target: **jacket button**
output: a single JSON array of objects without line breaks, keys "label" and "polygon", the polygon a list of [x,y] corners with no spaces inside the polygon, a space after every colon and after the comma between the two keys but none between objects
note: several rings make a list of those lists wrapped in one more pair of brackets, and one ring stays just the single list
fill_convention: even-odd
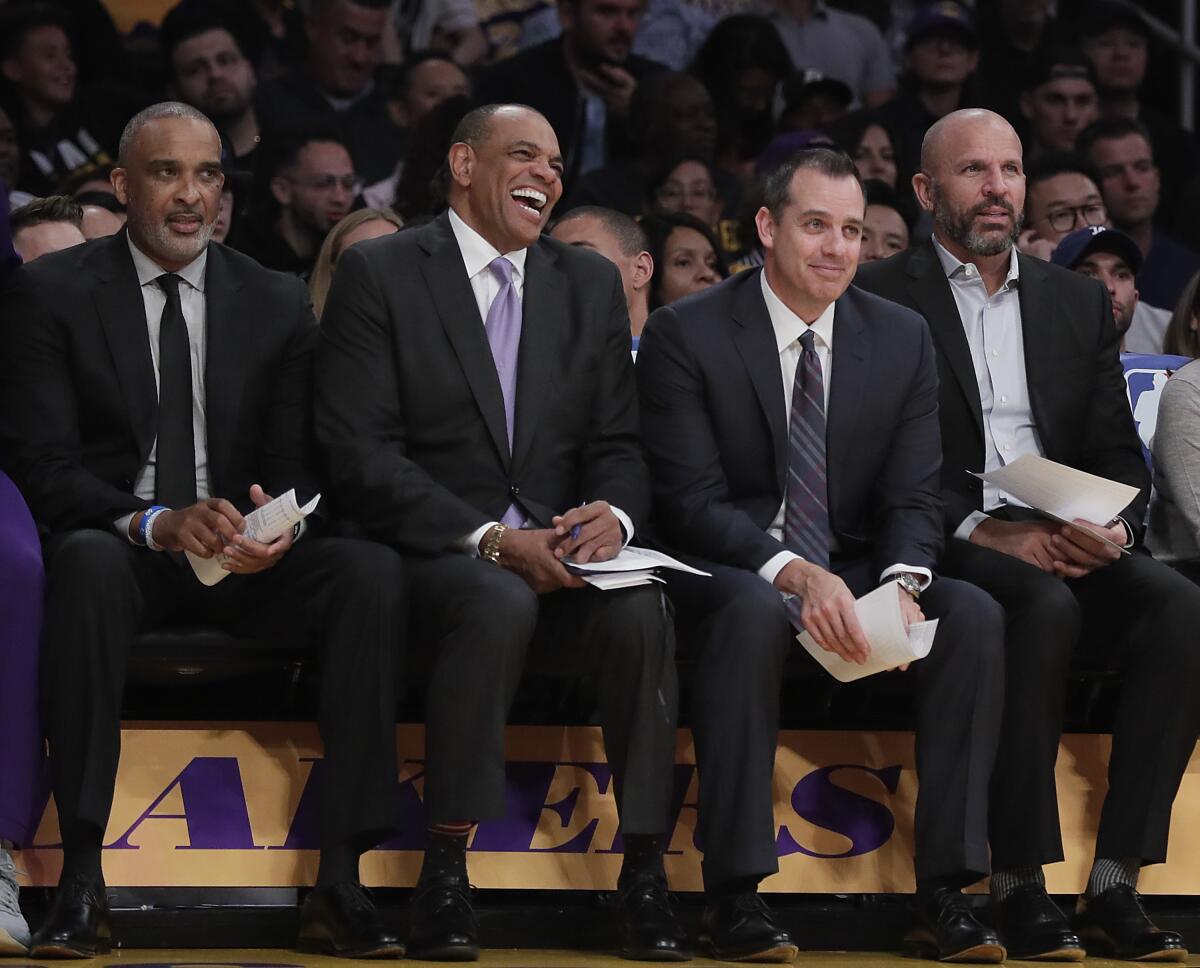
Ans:
[{"label": "jacket button", "polygon": [[520,492],[520,488],[517,484],[510,485],[510,494],[514,497],[519,496]]}]

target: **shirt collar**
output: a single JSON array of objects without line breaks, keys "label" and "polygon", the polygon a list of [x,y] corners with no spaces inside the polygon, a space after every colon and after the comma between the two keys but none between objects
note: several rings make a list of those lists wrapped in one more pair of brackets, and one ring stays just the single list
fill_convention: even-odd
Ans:
[{"label": "shirt collar", "polygon": [[775,332],[777,350],[781,355],[785,349],[798,340],[810,329],[814,330],[816,340],[824,344],[826,348],[831,349],[836,302],[830,304],[810,326],[784,304],[771,288],[764,269],[760,274],[760,283],[770,319]]},{"label": "shirt collar", "polygon": [[[143,287],[153,282],[167,271],[139,249],[128,234],[126,238],[138,277],[139,285]],[[191,262],[175,273],[197,291],[204,292],[205,286],[208,246],[205,247],[199,255]]]},{"label": "shirt collar", "polygon": [[[449,212],[450,223],[464,262],[468,278],[472,279],[502,255],[495,248],[473,229],[451,208]],[[518,281],[523,279],[527,248],[502,254],[514,267],[516,277]]]},{"label": "shirt collar", "polygon": [[[978,278],[978,269],[972,264],[967,264],[962,262],[945,248],[934,236],[932,241],[939,260],[948,279],[955,279],[964,276],[968,278]],[[1009,269],[1001,291],[1015,286],[1019,281],[1019,263],[1015,246],[1010,248],[1010,260]]]}]

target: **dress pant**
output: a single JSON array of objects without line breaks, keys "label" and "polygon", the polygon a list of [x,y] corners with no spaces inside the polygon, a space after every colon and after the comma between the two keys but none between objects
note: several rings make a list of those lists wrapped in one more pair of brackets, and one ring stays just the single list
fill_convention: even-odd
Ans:
[{"label": "dress pant", "polygon": [[993,778],[991,838],[994,870],[1053,863],[1063,859],[1054,771],[1062,725],[1066,682],[1073,652],[1082,647],[1121,676],[1121,692],[1113,730],[1108,789],[1100,819],[1096,853],[1101,857],[1156,863],[1165,861],[1172,804],[1200,729],[1200,590],[1180,574],[1140,550],[1079,579],[1064,581],[1016,558],[952,538],[943,561],[944,571],[984,588],[1005,608],[1007,627],[1005,639],[1006,691],[1002,741]]},{"label": "dress pant", "polygon": [[32,838],[39,818],[34,815],[42,804],[36,793],[43,773],[44,747],[38,708],[38,646],[42,617],[44,576],[40,544],[34,523],[19,492],[8,477],[0,472],[0,839],[25,844]]},{"label": "dress pant", "polygon": [[[772,781],[778,729],[783,665],[789,654],[799,652],[803,661],[815,663],[795,640],[779,591],[749,570],[695,562],[714,576],[710,579],[670,572],[669,591],[677,609],[682,649],[693,661],[692,724],[700,783],[698,831],[704,849],[703,874],[708,891],[733,878],[765,877],[778,871]],[[1003,695],[1003,613],[987,594],[966,583],[937,577],[919,599],[925,617],[941,620],[931,654],[902,674],[913,683],[917,700],[916,758],[919,787],[915,824],[917,878],[946,877],[969,883],[988,873],[988,784],[998,743]],[[863,560],[833,565],[857,597],[873,589],[879,578]]]},{"label": "dress pant", "polygon": [[527,659],[539,672],[587,680],[594,690],[608,761],[612,768],[622,831],[627,835],[663,834],[667,829],[674,760],[678,692],[671,613],[658,584],[621,590],[567,589],[539,596],[518,576],[487,561],[458,554],[406,562],[412,619],[411,648],[427,667],[425,809],[430,824],[503,818],[505,807],[504,725]]},{"label": "dress pant", "polygon": [[120,712],[131,642],[137,632],[168,624],[188,623],[253,633],[264,628],[306,628],[321,660],[319,728],[325,749],[320,828],[322,846],[371,846],[395,830],[398,815],[394,667],[405,625],[401,559],[393,550],[371,542],[311,536],[297,542],[273,568],[253,576],[232,575],[211,588],[201,585],[182,557],[138,548],[107,530],[82,530],[54,535],[46,542],[47,602],[43,647],[42,680],[54,792],[64,835],[78,826],[103,830],[109,818],[120,748]]}]

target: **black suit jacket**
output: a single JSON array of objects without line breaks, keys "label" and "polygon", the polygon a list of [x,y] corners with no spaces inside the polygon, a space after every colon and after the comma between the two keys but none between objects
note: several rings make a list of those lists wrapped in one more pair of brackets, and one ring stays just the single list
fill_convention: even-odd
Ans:
[{"label": "black suit jacket", "polygon": [[499,519],[514,500],[539,527],[581,501],[605,500],[627,512],[637,529],[649,506],[649,483],[639,444],[628,319],[618,271],[603,257],[544,238],[527,250],[513,448],[510,455],[501,390],[485,331],[447,213],[427,225],[353,247],[342,255],[322,319],[317,366],[317,427],[341,510],[358,521],[372,537],[409,552],[438,555],[485,523]]},{"label": "black suit jacket", "polygon": [[[157,393],[143,299],[124,231],[38,259],[11,274],[0,308],[0,343],[6,351],[5,373],[0,381],[0,451],[41,527],[54,531],[111,526],[114,519],[150,505],[133,495],[134,481],[149,455],[157,430]],[[209,246],[205,285],[207,350],[205,381],[209,478],[211,494],[228,499],[244,512],[250,509],[249,486],[257,482],[274,495],[295,486],[300,496],[316,492],[310,462],[311,355],[316,329],[306,290],[297,279],[264,269],[243,255],[214,243]]]},{"label": "black suit jacket", "polygon": [[[1019,294],[1028,387],[1037,432],[1046,458],[1140,488],[1139,496],[1121,514],[1140,542],[1150,482],[1133,422],[1118,352],[1119,342],[1107,291],[1096,281],[1046,262],[1019,254]],[[856,284],[921,313],[928,322],[936,345],[941,388],[940,409],[944,452],[942,485],[946,509],[946,528],[951,534],[973,510],[982,510],[982,484],[967,471],[983,471],[985,461],[982,410],[969,346],[950,286],[931,242],[884,260],[860,267]]]},{"label": "black suit jacket", "polygon": [[[651,317],[639,343],[637,373],[644,442],[654,484],[655,535],[671,548],[715,562],[756,571],[785,547],[766,533],[784,500],[789,425],[775,335],[760,286],[760,269],[750,269],[700,294],[659,309]],[[917,314],[851,287],[836,303],[827,424],[827,474],[831,527],[842,559],[870,559],[876,574],[897,563],[934,568],[942,546],[936,375],[929,331]]]}]

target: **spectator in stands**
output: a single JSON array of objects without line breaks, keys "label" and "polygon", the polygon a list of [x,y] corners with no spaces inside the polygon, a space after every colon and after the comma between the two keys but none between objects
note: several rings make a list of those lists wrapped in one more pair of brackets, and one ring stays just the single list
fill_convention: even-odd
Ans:
[{"label": "spectator in stands", "polygon": [[803,130],[821,127],[825,128],[843,118],[854,102],[854,97],[848,85],[836,78],[824,76],[810,69],[793,74],[783,85],[784,106],[778,122],[778,129],[782,131]]},{"label": "spectator in stands", "polygon": [[618,270],[600,256],[539,236],[560,194],[564,160],[547,119],[523,105],[488,105],[464,117],[448,157],[450,212],[425,225],[345,252],[324,312],[316,373],[318,438],[326,451],[333,493],[373,538],[398,549],[416,565],[407,573],[416,641],[427,644],[432,665],[427,701],[424,808],[430,826],[421,874],[412,898],[409,958],[475,959],[480,948],[465,862],[470,822],[504,815],[504,721],[526,658],[542,672],[588,676],[594,684],[625,844],[617,897],[621,953],[630,958],[686,958],[687,938],[670,908],[662,864],[674,755],[677,690],[673,632],[658,586],[597,594],[563,566],[561,555],[583,562],[612,558],[635,534],[649,507],[649,482],[640,449],[627,317]]},{"label": "spectator in stands", "polygon": [[899,182],[907,184],[921,149],[922,140],[929,127],[941,117],[972,103],[971,83],[979,58],[979,38],[971,13],[960,4],[953,2],[925,3],[916,11],[907,27],[904,51],[904,72],[899,95],[878,111],[878,116],[897,136],[895,147],[907,166],[901,172]]},{"label": "spectator in stands", "polygon": [[3,74],[5,105],[17,131],[22,153],[19,188],[40,196],[53,193],[63,177],[110,162],[114,118],[127,107],[111,99],[85,102],[77,96],[77,73],[67,19],[57,8],[41,3],[8,5],[0,13],[0,70]]},{"label": "spectator in stands", "polygon": [[126,217],[124,212],[119,214],[102,205],[90,204],[81,204],[82,216],[80,227],[83,236],[87,240],[115,234],[125,225]]},{"label": "spectator in stands", "polygon": [[710,227],[695,217],[682,212],[657,212],[643,218],[640,224],[647,238],[653,269],[649,290],[649,307],[651,311],[712,286],[728,276],[728,270],[717,238]]},{"label": "spectator in stands", "polygon": [[[82,195],[92,196],[102,194],[108,197],[103,202],[115,211],[121,208],[116,200],[111,180],[111,175],[114,165],[109,163],[93,168],[83,169],[65,178],[59,183],[56,194],[69,195],[79,200]],[[97,200],[91,200],[92,204],[102,204]]]},{"label": "spectator in stands", "polygon": [[[1142,261],[1141,251],[1129,237],[1119,231],[1101,226],[1084,227],[1070,233],[1059,242],[1051,259],[1053,263],[1099,281],[1108,290],[1114,320],[1120,339],[1119,350],[1127,352],[1126,338],[1132,324],[1139,299],[1135,278]],[[1155,352],[1161,352],[1161,340]]]},{"label": "spectator in stands", "polygon": [[1167,115],[1142,102],[1142,91],[1149,61],[1151,36],[1148,25],[1133,6],[1101,0],[1082,5],[1076,29],[1083,52],[1094,64],[1100,100],[1100,116],[1107,120],[1136,120],[1146,127],[1153,155],[1158,161],[1162,175],[1162,191],[1168,206],[1173,206],[1195,174],[1199,159],[1194,137]]},{"label": "spectator in stands", "polygon": [[[26,955],[31,934],[19,904],[19,887],[10,848],[30,844],[36,829],[41,799],[37,796],[45,753],[38,707],[38,663],[44,583],[40,539],[25,502],[8,476],[0,470],[0,755],[4,782],[0,784],[0,955]],[[0,291],[5,278],[21,261],[12,244],[6,185],[0,180]]]},{"label": "spectator in stands", "polygon": [[65,196],[53,196],[32,201],[11,213],[10,217],[13,246],[24,262],[29,263],[44,255],[77,245],[85,241],[82,229],[83,212],[81,206],[74,200]]},{"label": "spectator in stands", "polygon": [[1154,220],[1161,200],[1161,183],[1148,130],[1135,119],[1098,120],[1080,135],[1079,150],[1098,172],[1105,205],[1113,225],[1134,239],[1143,253],[1145,260],[1137,281],[1143,299],[1155,307],[1173,307],[1187,282],[1200,266],[1200,255],[1182,245],[1156,225]]},{"label": "spectator in stands", "polygon": [[[1067,235],[1087,227],[1104,226],[1111,228],[1097,182],[1099,178],[1089,164],[1076,155],[1055,153],[1043,156],[1026,168],[1025,226],[1016,245],[1020,252],[1046,260],[1052,259],[1059,243]],[[1161,354],[1164,335],[1170,315],[1167,311],[1150,305],[1139,297],[1134,306],[1131,324],[1123,339],[1128,353]]]},{"label": "spectator in stands", "polygon": [[396,186],[396,196],[393,208],[407,224],[415,219],[439,214],[447,208],[446,191],[448,179],[445,160],[453,140],[454,133],[463,117],[479,103],[467,97],[453,97],[443,102],[429,112],[414,129],[411,150],[406,158]]},{"label": "spectator in stands", "polygon": [[1099,116],[1098,99],[1091,63],[1074,49],[1061,47],[1049,50],[1038,58],[1025,76],[1019,110],[1029,126],[1026,141],[1027,161],[1049,151],[1066,152],[1074,150],[1079,134]]},{"label": "spectator in stands", "polygon": [[855,162],[856,170],[863,181],[879,181],[893,189],[897,189],[898,169],[908,167],[903,161],[897,158],[896,140],[889,128],[872,114],[865,112],[856,112],[824,127],[836,145],[850,155]]},{"label": "spectator in stands", "polygon": [[651,188],[646,200],[646,211],[651,212],[656,210],[677,212],[682,211],[695,217],[715,231],[719,231],[723,207],[723,200],[718,189],[715,169],[703,160],[692,158],[687,158],[661,170],[656,177],[651,179]]},{"label": "spectator in stands", "polygon": [[344,251],[358,242],[393,234],[401,229],[403,223],[393,211],[364,208],[351,213],[336,224],[326,237],[318,254],[309,283],[309,291],[317,321],[321,319],[338,260]]},{"label": "spectator in stands", "polygon": [[416,56],[436,50],[442,51],[457,64],[467,66],[481,62],[488,54],[488,41],[481,27],[479,14],[474,3],[468,0],[391,0],[388,29],[384,36],[384,60],[390,64],[407,64]]},{"label": "spectator in stands", "polygon": [[322,242],[335,224],[349,212],[359,192],[359,183],[350,154],[334,128],[313,128],[269,135],[260,150],[256,165],[256,207],[240,225],[231,244],[267,267],[308,277]]},{"label": "spectator in stands", "polygon": [[[585,174],[577,179],[564,203],[566,209],[581,205],[594,205],[618,210],[634,217],[640,213],[659,173],[684,158],[696,158],[711,165],[715,153],[718,134],[713,105],[703,85],[691,75],[659,71],[639,84],[630,109],[629,129],[634,151],[630,156]],[[732,176],[714,168],[713,176],[723,197],[730,195],[736,198],[737,182]]]},{"label": "spectator in stands", "polygon": [[777,90],[794,69],[793,63],[775,28],[765,17],[743,14],[728,17],[716,24],[697,53],[689,71],[705,85],[715,107],[719,134],[716,159],[720,167],[737,173],[760,154],[774,136],[774,104]]},{"label": "spectator in stands", "polygon": [[1185,356],[1195,358],[1200,357],[1200,273],[1197,273],[1189,282],[1182,293],[1169,322],[1164,339],[1162,352],[1166,354]]},{"label": "spectator in stands", "polygon": [[[446,100],[453,98],[468,98],[471,93],[470,79],[448,55],[439,51],[425,51],[414,55],[399,68],[388,101],[389,116],[396,125],[405,132],[406,143],[404,151],[405,157],[414,144],[414,133],[431,111]],[[390,176],[365,188],[362,196],[367,205],[374,208],[389,208],[395,203],[397,188],[407,158],[402,156]]]},{"label": "spectator in stands", "polygon": [[185,103],[191,104],[209,117],[231,142],[237,168],[251,171],[254,153],[262,139],[253,101],[258,80],[247,38],[250,33],[242,7],[226,0],[183,0],[164,16],[160,34],[160,43],[168,68],[168,92]]},{"label": "spectator in stands", "polygon": [[[914,188],[936,225],[932,242],[859,269],[860,286],[924,313],[933,333],[940,373],[941,479],[948,541],[940,572],[976,583],[1003,605],[1007,615],[1004,725],[992,783],[990,814],[991,894],[995,923],[1011,958],[1081,958],[1085,946],[1126,959],[1178,959],[1185,946],[1178,933],[1156,930],[1143,913],[1136,890],[1140,865],[1165,860],[1171,805],[1200,729],[1200,708],[1190,700],[1200,686],[1200,656],[1193,639],[1200,620],[1200,591],[1147,554],[1141,548],[1149,478],[1128,405],[1108,293],[1091,279],[1015,253],[1025,192],[1020,141],[1007,121],[987,110],[956,111],[929,131]],[[1108,668],[1122,671],[1122,690],[1092,872],[1071,924],[1046,894],[1042,865],[1063,859],[1054,774],[1070,660],[1080,643]],[[1063,525],[1050,521],[965,472],[998,469],[1029,453],[1135,487],[1136,498],[1113,521]]]},{"label": "spectator in stands", "polygon": [[878,181],[866,181],[863,186],[866,202],[866,208],[863,220],[858,258],[860,264],[887,258],[908,248],[916,215],[886,183]]},{"label": "spectator in stands", "polygon": [[552,237],[567,244],[595,251],[617,266],[620,273],[630,325],[633,353],[637,352],[641,334],[649,314],[649,286],[654,270],[653,258],[649,251],[649,242],[643,229],[634,219],[615,210],[589,206],[582,206],[571,210],[556,223],[551,233]]},{"label": "spectator in stands", "polygon": [[305,5],[304,27],[309,50],[304,65],[259,85],[255,103],[256,116],[271,132],[318,124],[339,124],[346,147],[354,160],[355,171],[369,184],[391,175],[404,149],[404,136],[387,114],[386,92],[374,81],[390,0],[313,0]]},{"label": "spectator in stands", "polygon": [[[38,260],[14,273],[4,297],[0,329],[11,369],[0,391],[0,447],[46,538],[47,595],[42,668],[52,779],[64,846],[63,869],[53,907],[33,937],[31,956],[89,957],[108,952],[112,940],[100,857],[119,759],[121,700],[131,642],[138,631],[172,621],[197,621],[237,629],[256,617],[273,628],[304,629],[325,654],[319,716],[324,749],[320,871],[300,917],[300,944],[330,954],[398,957],[403,947],[381,924],[358,880],[358,857],[395,828],[394,654],[404,621],[399,560],[389,549],[365,542],[319,537],[317,516],[266,545],[242,533],[245,513],[293,487],[304,501],[314,493],[306,407],[316,327],[303,286],[209,240],[220,193],[219,138],[209,120],[190,106],[166,101],[134,116],[121,139],[114,185],[129,210],[129,231]],[[206,589],[174,553],[186,551],[205,560],[224,554],[225,583]]]},{"label": "spectator in stands", "polygon": [[1148,547],[1157,560],[1166,562],[1196,584],[1200,584],[1200,506],[1195,485],[1198,472],[1196,442],[1200,437],[1200,365],[1193,362],[1174,372],[1162,388],[1156,416],[1156,427],[1152,445],[1154,487],[1152,493],[1146,539]]},{"label": "spectator in stands", "polygon": [[891,52],[875,24],[865,17],[835,7],[822,0],[762,0],[751,10],[766,16],[780,36],[793,64],[798,69],[812,69],[824,76],[841,80],[850,87],[856,101],[868,108],[876,108],[896,95],[896,74]]},{"label": "spectator in stands", "polygon": [[921,938],[945,960],[1001,961],[1004,952],[994,933],[973,918],[955,887],[986,876],[988,784],[1002,713],[1003,611],[984,594],[966,583],[931,576],[944,538],[935,479],[939,458],[935,360],[928,332],[919,316],[850,287],[861,236],[864,195],[850,158],[820,147],[798,154],[769,177],[756,228],[766,251],[765,266],[652,315],[642,340],[637,367],[643,438],[655,488],[656,536],[713,576],[670,575],[667,583],[693,663],[692,726],[700,778],[698,834],[704,845],[705,927],[718,960],[791,961],[797,948],[756,894],[758,883],[778,869],[771,789],[783,667],[801,628],[847,663],[865,663],[871,648],[855,616],[854,599],[890,581],[905,625],[936,617],[941,622],[933,652],[915,667],[920,787],[916,825],[916,870],[922,910]]},{"label": "spectator in stands", "polygon": [[644,7],[644,0],[561,0],[557,7],[562,29],[561,36],[525,50],[480,72],[477,87],[493,100],[527,104],[545,115],[560,138],[564,153],[566,185],[570,188],[575,178],[629,156],[633,149],[629,128],[632,101],[641,82],[654,73],[665,69],[662,65],[631,53],[631,47]]},{"label": "spectator in stands", "polygon": [[11,190],[18,183],[20,168],[20,148],[15,127],[7,112],[0,106],[0,180]]},{"label": "spectator in stands", "polygon": [[1053,13],[1054,3],[1050,0],[1000,0],[995,3],[977,5],[980,33],[980,61],[977,75],[980,103],[1009,119],[1019,119],[1020,80],[1029,74],[1037,60],[1055,43],[1060,41],[1064,32]]}]

